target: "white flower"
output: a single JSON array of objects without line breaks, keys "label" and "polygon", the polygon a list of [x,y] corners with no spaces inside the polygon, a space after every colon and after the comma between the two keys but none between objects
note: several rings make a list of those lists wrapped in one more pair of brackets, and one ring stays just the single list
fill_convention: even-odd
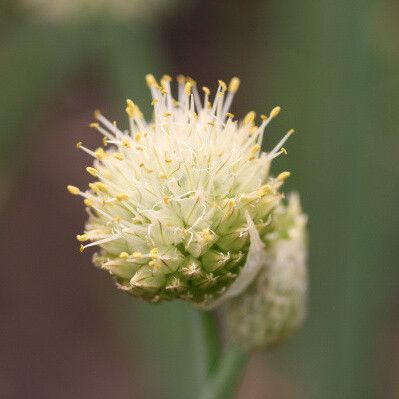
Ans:
[{"label": "white flower", "polygon": [[102,134],[106,147],[91,151],[78,142],[77,146],[95,158],[94,165],[87,168],[87,172],[99,180],[89,184],[89,189],[83,192],[73,186],[67,186],[70,193],[83,196],[89,216],[85,232],[77,237],[80,242],[90,241],[81,247],[99,246],[101,249],[94,262],[115,276],[118,287],[135,296],[154,302],[175,298],[189,300],[209,308],[218,297],[237,295],[250,284],[260,265],[259,256],[263,256],[263,245],[260,238],[270,228],[271,216],[283,195],[278,190],[290,173],[284,171],[275,178],[268,176],[271,160],[286,151],[282,146],[293,131],[289,131],[271,152],[261,152],[262,138],[267,125],[280,111],[279,107],[274,108],[268,117],[262,115],[260,126],[255,126],[255,112],[249,112],[241,123],[228,111],[239,84],[239,78],[233,78],[228,86],[220,80],[212,105],[209,88],[203,87],[204,97],[201,101],[195,82],[191,78],[178,77],[178,102],[172,97],[171,78],[164,75],[159,84],[151,74],[146,76],[151,91],[154,114],[152,123],[146,123],[137,105],[128,99],[126,111],[129,116],[130,128],[124,132],[97,111],[95,115],[97,122],[90,125]]},{"label": "white flower", "polygon": [[148,17],[152,15],[159,14],[167,8],[172,6],[177,1],[173,0],[20,0],[24,8],[33,12],[45,20],[56,22],[67,21],[71,19],[82,19],[102,17],[106,18],[109,17],[118,20],[128,20],[134,18]]},{"label": "white flower", "polygon": [[262,238],[266,245],[266,256],[259,274],[245,292],[230,301],[227,306],[227,313],[228,329],[233,339],[246,349],[255,349],[276,344],[291,335],[303,322],[306,312],[307,273],[306,216],[302,213],[298,196],[291,194],[288,206],[280,205],[273,215],[273,221],[268,230]]}]

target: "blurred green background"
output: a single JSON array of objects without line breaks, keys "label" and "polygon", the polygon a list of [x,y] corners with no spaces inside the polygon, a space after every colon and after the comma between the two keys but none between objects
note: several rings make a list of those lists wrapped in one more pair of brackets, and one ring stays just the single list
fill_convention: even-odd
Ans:
[{"label": "blurred green background", "polygon": [[399,110],[399,6],[395,0],[300,1],[252,0],[171,2],[159,0],[159,9],[122,20],[102,12],[94,17],[83,14],[53,23],[19,6],[19,1],[3,0],[0,4],[0,238],[2,262],[0,269],[0,396],[6,398],[126,398],[190,398],[195,387],[194,352],[190,323],[193,311],[185,304],[147,305],[116,292],[108,276],[91,267],[90,254],[79,255],[74,237],[83,225],[84,209],[65,192],[65,185],[87,182],[83,166],[89,161],[73,147],[79,139],[92,146],[100,140],[88,128],[93,109],[99,108],[112,119],[123,120],[124,101],[129,96],[149,112],[150,98],[143,79],[147,72],[191,75],[202,85],[216,86],[215,81],[239,75],[243,82],[232,112],[242,117],[250,108],[265,114],[277,103],[284,108],[280,118],[268,129],[266,144],[269,148],[291,126],[298,132],[288,144],[289,156],[274,163],[275,171],[288,169],[294,172],[285,190],[298,190],[310,219],[310,285],[309,318],[300,333],[280,348],[253,356],[238,394],[239,398],[310,399],[399,398],[399,388],[398,199],[399,168],[397,163]]}]

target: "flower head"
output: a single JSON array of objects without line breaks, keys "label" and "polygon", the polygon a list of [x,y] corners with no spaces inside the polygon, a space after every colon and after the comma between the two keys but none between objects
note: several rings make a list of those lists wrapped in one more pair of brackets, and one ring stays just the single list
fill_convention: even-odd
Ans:
[{"label": "flower head", "polygon": [[227,306],[227,313],[228,329],[234,340],[246,349],[254,349],[274,345],[290,336],[301,324],[305,318],[306,308],[307,275],[306,266],[307,251],[306,240],[306,217],[301,210],[299,198],[296,194],[292,194],[287,207],[281,204],[275,211],[272,223],[264,234],[262,238],[266,245],[266,255],[261,270],[250,286],[240,295],[232,299]]},{"label": "flower head", "polygon": [[129,130],[123,131],[96,110],[96,121],[90,125],[102,134],[104,146],[92,151],[78,142],[77,146],[94,158],[93,166],[87,167],[87,172],[96,179],[85,192],[73,186],[68,186],[69,192],[83,197],[89,216],[84,233],[77,236],[82,249],[97,245],[101,250],[94,257],[95,264],[108,271],[114,276],[119,288],[135,296],[152,302],[180,298],[207,307],[215,306],[222,300],[241,292],[250,284],[260,267],[260,259],[264,254],[264,245],[261,239],[270,229],[273,214],[282,198],[280,188],[290,172],[282,172],[275,178],[269,176],[270,163],[276,156],[287,152],[282,146],[293,131],[289,131],[270,152],[262,152],[261,147],[265,128],[280,111],[278,106],[267,116],[262,115],[259,127],[255,123],[255,112],[249,112],[242,121],[237,121],[228,110],[239,85],[239,78],[233,78],[228,85],[220,81],[212,104],[208,87],[201,88],[204,93],[202,101],[195,82],[190,78],[178,77],[177,101],[172,97],[171,78],[165,75],[159,83],[151,74],[145,78],[151,91],[154,116],[150,123],[146,122],[138,106],[128,99],[126,111],[129,117]]}]

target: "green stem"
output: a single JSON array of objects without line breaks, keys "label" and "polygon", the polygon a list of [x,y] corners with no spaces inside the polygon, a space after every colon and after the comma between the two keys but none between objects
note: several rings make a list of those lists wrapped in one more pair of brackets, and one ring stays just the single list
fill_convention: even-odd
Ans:
[{"label": "green stem", "polygon": [[209,377],[198,399],[231,399],[236,390],[243,370],[249,358],[249,353],[245,352],[237,347],[232,346],[225,352],[220,360],[218,369]]},{"label": "green stem", "polygon": [[217,366],[217,363],[220,356],[220,344],[215,321],[214,316],[211,312],[207,312],[194,309],[192,315],[192,320],[194,344],[194,355],[196,366],[196,374],[198,385],[201,386]]}]

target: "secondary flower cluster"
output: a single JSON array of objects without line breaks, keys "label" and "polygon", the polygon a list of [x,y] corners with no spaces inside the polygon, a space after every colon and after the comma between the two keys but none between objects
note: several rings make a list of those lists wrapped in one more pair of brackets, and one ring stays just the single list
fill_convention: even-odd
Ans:
[{"label": "secondary flower cluster", "polygon": [[[178,298],[190,301],[205,309],[215,307],[227,299],[241,295],[253,287],[258,276],[282,269],[284,265],[271,267],[269,259],[276,258],[281,263],[279,240],[291,234],[285,219],[286,208],[282,204],[281,186],[290,173],[285,171],[273,177],[268,174],[272,160],[287,151],[282,147],[294,130],[289,130],[273,149],[265,153],[261,149],[265,128],[281,109],[276,106],[268,116],[261,114],[259,126],[255,122],[255,114],[252,110],[240,122],[228,111],[240,83],[239,78],[233,78],[228,85],[221,80],[211,103],[211,91],[203,86],[201,97],[195,81],[182,76],[178,76],[177,99],[172,96],[171,78],[165,75],[159,82],[150,74],[145,77],[152,94],[153,120],[147,123],[138,106],[128,99],[126,111],[129,117],[129,129],[121,130],[98,111],[94,112],[97,121],[89,125],[103,135],[103,146],[91,151],[79,142],[77,147],[93,157],[95,162],[85,170],[96,179],[84,191],[74,186],[67,186],[71,193],[83,197],[89,217],[84,232],[76,237],[81,243],[81,251],[95,245],[101,249],[94,257],[95,264],[113,275],[119,288],[134,296],[153,302]],[[265,277],[274,290],[279,291],[280,287]],[[305,250],[299,246],[293,252]],[[266,258],[269,266],[264,268]]]}]

